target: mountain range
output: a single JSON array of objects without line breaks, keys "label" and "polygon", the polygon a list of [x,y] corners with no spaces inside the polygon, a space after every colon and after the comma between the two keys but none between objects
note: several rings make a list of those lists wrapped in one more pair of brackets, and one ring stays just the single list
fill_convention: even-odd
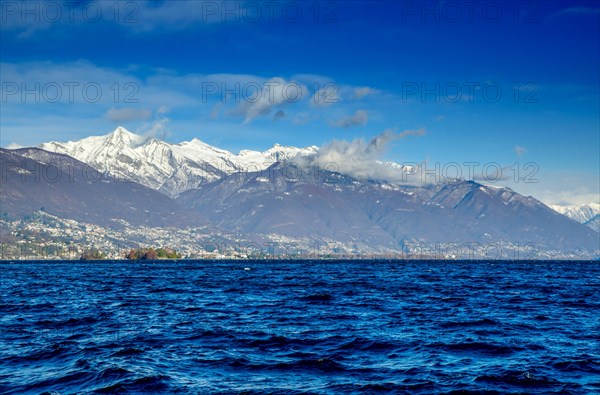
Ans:
[{"label": "mountain range", "polygon": [[237,154],[211,146],[197,139],[177,144],[170,144],[155,138],[145,138],[130,132],[121,126],[111,133],[103,136],[95,136],[72,142],[51,142],[42,144],[38,147],[47,151],[68,155],[104,173],[108,173],[131,180],[173,197],[184,191],[195,188],[204,183],[217,180],[227,175],[251,169],[262,171],[277,161],[282,161],[300,155],[311,155],[317,151],[317,147],[297,148],[277,145],[263,152],[244,150]]},{"label": "mountain range", "polygon": [[25,148],[14,150],[0,149],[0,164],[2,168],[2,187],[0,191],[0,210],[10,218],[19,218],[30,215],[39,210],[47,212],[62,218],[111,227],[123,227],[123,221],[135,226],[140,225],[165,226],[172,224],[188,226],[207,222],[199,214],[189,211],[167,196],[135,182],[124,182],[111,176],[100,172],[88,165],[68,156],[49,152],[36,148]]},{"label": "mountain range", "polygon": [[[472,248],[477,256],[510,257],[513,251],[526,246],[539,252],[537,256],[597,257],[600,249],[600,233],[580,222],[599,221],[582,208],[582,217],[563,215],[530,196],[523,196],[506,187],[489,186],[465,179],[430,184],[410,185],[366,178],[320,168],[310,161],[320,150],[315,146],[303,148],[275,146],[263,152],[245,150],[235,154],[209,145],[197,139],[173,145],[153,137],[145,138],[120,127],[110,134],[65,143],[51,142],[32,148],[0,151],[3,172],[0,196],[0,212],[4,221],[14,221],[40,211],[56,217],[94,224],[111,229],[145,227],[186,229],[202,226],[237,237],[259,237],[299,242],[318,242],[336,246],[334,250],[355,254],[365,253],[378,254],[399,251]],[[401,165],[391,163],[385,164],[398,171],[404,171]]]},{"label": "mountain range", "polygon": [[294,165],[276,163],[268,169],[268,176],[263,172],[232,175],[184,193],[176,200],[202,214],[212,223],[227,230],[254,233],[279,233],[291,236],[319,235],[349,243],[366,240],[370,244],[394,249],[421,242],[428,244],[471,243],[490,246],[499,241],[506,243],[531,243],[545,249],[555,248],[560,250],[593,249],[598,246],[598,234],[582,225],[556,212],[532,197],[525,197],[507,188],[485,186],[472,181],[458,181],[449,183],[419,186],[405,186],[357,179],[346,175],[320,170],[318,175],[310,169],[293,169]]}]

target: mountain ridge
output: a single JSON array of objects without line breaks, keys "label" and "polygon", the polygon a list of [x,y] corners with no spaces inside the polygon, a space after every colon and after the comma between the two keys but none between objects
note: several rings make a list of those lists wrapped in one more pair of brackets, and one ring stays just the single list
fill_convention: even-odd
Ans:
[{"label": "mountain ridge", "polygon": [[289,159],[298,155],[312,155],[319,149],[315,146],[302,148],[282,146],[278,144],[262,152],[242,149],[237,155],[225,150],[207,144],[197,138],[175,144],[168,143],[153,137],[146,137],[132,133],[120,126],[110,133],[100,136],[92,136],[76,141],[43,143],[37,146],[44,150],[68,155],[89,165],[102,172],[124,177],[173,197],[186,190],[194,188],[202,183],[213,181],[229,174],[250,169],[264,170],[276,161]]},{"label": "mountain ridge", "polygon": [[[599,223],[596,215],[587,226],[559,213],[531,196],[523,196],[507,187],[489,186],[470,180],[446,180],[442,182],[413,185],[361,177],[323,168],[316,163],[317,147],[298,148],[275,145],[264,152],[243,150],[236,154],[209,145],[198,139],[172,144],[150,137],[140,136],[118,127],[114,132],[103,136],[93,136],[75,142],[42,144],[40,148],[27,148],[1,151],[3,169],[10,169],[2,187],[2,214],[11,214],[11,218],[27,216],[43,207],[48,213],[58,217],[99,224],[108,228],[127,228],[127,234],[135,234],[137,226],[186,229],[208,226],[218,235],[226,233],[232,242],[237,239],[285,240],[291,243],[326,243],[331,251],[344,251],[348,253],[406,251],[412,254],[416,245],[431,253],[431,249],[475,246],[480,257],[495,247],[512,251],[528,244],[543,252],[560,251],[568,257],[584,252],[597,256],[600,249],[600,234],[592,229]],[[30,172],[27,166],[47,172],[54,167],[64,170],[70,179],[59,182],[23,181],[23,174]],[[396,171],[403,171],[402,166],[386,164]],[[78,177],[71,177],[68,170],[76,170]],[[95,182],[86,176],[97,172]]]},{"label": "mountain ridge", "polygon": [[551,209],[533,197],[525,197],[508,188],[488,187],[473,181],[458,181],[450,183],[424,186],[397,185],[362,181],[346,175],[322,170],[319,179],[311,172],[289,172],[285,164],[275,163],[268,170],[268,178],[261,172],[229,175],[222,179],[185,192],[176,199],[183,205],[197,211],[212,223],[229,231],[271,233],[275,227],[279,233],[296,237],[328,237],[350,242],[361,239],[382,247],[403,248],[404,244],[429,243],[475,243],[491,245],[499,241],[510,243],[532,243],[542,249],[556,248],[570,250],[580,247],[592,250],[597,249],[600,235]]},{"label": "mountain ridge", "polygon": [[132,225],[179,226],[205,225],[206,221],[198,213],[190,213],[169,197],[143,185],[113,178],[99,172],[86,164],[66,155],[46,151],[36,148],[23,148],[15,150],[0,149],[0,163],[3,169],[0,199],[2,214],[10,218],[26,217],[40,210],[64,218],[106,226],[122,227],[121,221],[125,220]]}]

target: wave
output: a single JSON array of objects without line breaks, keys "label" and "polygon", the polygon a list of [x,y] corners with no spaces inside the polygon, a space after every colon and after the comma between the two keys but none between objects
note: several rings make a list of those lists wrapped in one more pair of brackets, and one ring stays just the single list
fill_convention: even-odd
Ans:
[{"label": "wave", "polygon": [[571,265],[560,263],[537,265],[470,264],[442,265],[429,262],[387,263],[266,263],[244,272],[238,263],[201,263],[183,265],[128,265],[95,263],[47,265],[36,271],[26,264],[3,265],[3,275],[14,280],[0,283],[0,393],[71,393],[294,394],[306,393],[329,394],[559,394],[586,395],[600,391],[600,359],[597,354],[598,324],[590,318],[600,287],[600,265]]}]

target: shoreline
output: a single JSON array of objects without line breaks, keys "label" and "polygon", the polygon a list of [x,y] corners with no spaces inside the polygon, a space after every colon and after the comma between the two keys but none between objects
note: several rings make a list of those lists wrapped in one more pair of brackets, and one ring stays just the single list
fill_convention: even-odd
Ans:
[{"label": "shoreline", "polygon": [[486,264],[491,263],[499,264],[510,263],[600,263],[600,258],[596,259],[488,259],[398,259],[376,258],[304,258],[244,259],[227,258],[229,259],[219,259],[208,258],[204,259],[175,259],[141,260],[111,259],[101,260],[59,259],[26,259],[0,260],[0,265],[5,264],[27,263],[31,264],[42,263],[80,263],[91,264],[95,263],[118,264],[179,264],[202,263],[252,263],[257,264],[280,263],[301,263],[305,264],[318,263],[358,263],[362,262],[383,263],[478,263]]}]

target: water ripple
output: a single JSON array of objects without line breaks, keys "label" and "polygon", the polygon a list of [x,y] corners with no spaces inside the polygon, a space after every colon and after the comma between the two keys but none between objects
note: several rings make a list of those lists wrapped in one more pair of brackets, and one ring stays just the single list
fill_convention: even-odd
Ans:
[{"label": "water ripple", "polygon": [[220,261],[148,264],[102,263],[17,263],[0,265],[0,394],[135,394],[139,393],[222,394],[433,394],[587,394],[600,392],[600,323],[597,312],[600,305],[600,264],[567,262],[535,263],[346,262],[342,263],[304,262],[264,262],[242,263]]}]

